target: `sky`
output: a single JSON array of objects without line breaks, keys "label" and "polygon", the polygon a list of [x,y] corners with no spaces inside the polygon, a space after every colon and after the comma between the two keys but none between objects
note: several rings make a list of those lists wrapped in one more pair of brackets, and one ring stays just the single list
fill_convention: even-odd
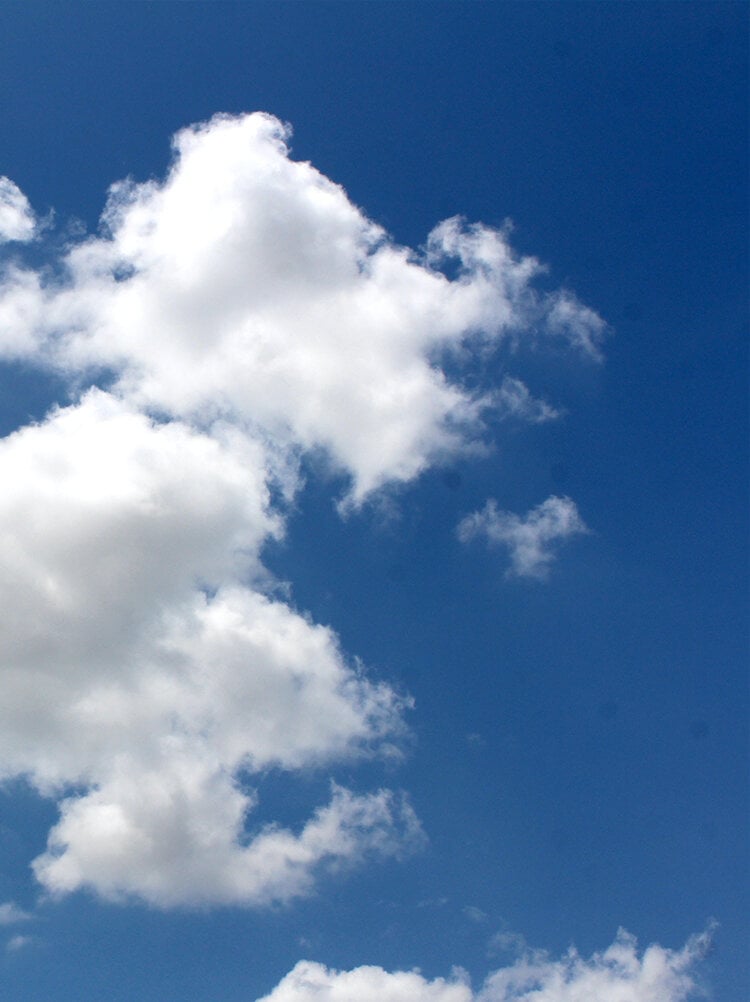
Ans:
[{"label": "sky", "polygon": [[31,3],[0,9],[0,988],[6,999],[252,1002],[744,1002],[750,992],[750,831],[748,641],[748,6],[729,3]]}]

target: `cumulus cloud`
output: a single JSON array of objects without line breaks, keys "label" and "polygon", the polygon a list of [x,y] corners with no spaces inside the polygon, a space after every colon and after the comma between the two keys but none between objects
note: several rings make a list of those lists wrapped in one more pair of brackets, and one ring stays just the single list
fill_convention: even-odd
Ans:
[{"label": "cumulus cloud", "polygon": [[489,975],[480,989],[473,991],[464,976],[458,971],[451,979],[426,980],[419,972],[387,972],[378,967],[361,967],[351,971],[338,972],[308,961],[300,962],[262,1002],[683,1002],[701,995],[693,970],[708,946],[708,934],[694,937],[680,950],[670,950],[654,944],[639,955],[635,938],[621,930],[610,948],[585,960],[573,948],[562,959],[554,960],[542,952],[525,953],[514,963]]},{"label": "cumulus cloud", "polygon": [[370,682],[343,658],[333,634],[247,584],[261,541],[279,529],[269,510],[264,468],[251,441],[226,428],[205,436],[176,421],[157,424],[105,392],[93,389],[79,404],[56,411],[41,425],[24,428],[0,442],[0,475],[5,486],[0,503],[5,568],[0,583],[5,625],[0,636],[4,694],[0,706],[0,768],[4,776],[25,775],[43,792],[61,796],[72,783],[90,791],[63,799],[61,820],[50,835],[50,851],[34,864],[38,878],[54,892],[90,885],[109,897],[133,892],[158,904],[230,899],[253,901],[291,897],[309,885],[306,875],[322,857],[358,853],[355,834],[373,824],[362,845],[414,826],[405,807],[394,808],[387,795],[373,802],[339,796],[298,838],[275,830],[241,846],[244,820],[253,807],[253,790],[242,790],[234,777],[241,770],[250,775],[273,766],[289,771],[360,752],[398,733],[403,702],[388,687]]},{"label": "cumulus cloud", "polygon": [[271,993],[257,1002],[349,1002],[472,1002],[473,996],[470,987],[462,981],[438,979],[429,982],[417,972],[387,972],[380,967],[368,966],[341,972],[329,969],[318,963],[301,960]]},{"label": "cumulus cloud", "polygon": [[[28,271],[10,275],[2,293],[14,322],[0,352],[12,357],[32,353],[69,372],[109,367],[118,373],[115,391],[144,407],[192,421],[206,421],[219,415],[301,449],[324,449],[333,465],[351,478],[351,496],[356,503],[387,481],[406,481],[479,431],[482,409],[493,405],[492,393],[471,394],[435,363],[443,352],[456,350],[478,335],[493,342],[546,327],[591,354],[604,329],[600,319],[570,298],[535,295],[531,283],[541,267],[535,259],[514,255],[505,233],[452,218],[431,233],[424,258],[396,245],[348,199],[344,191],[307,164],[289,159],[287,128],[267,114],[221,117],[176,134],[174,165],[164,182],[122,182],[111,187],[102,234],[72,246],[61,263],[68,280],[55,285]],[[450,281],[440,268],[455,259],[459,275]]]},{"label": "cumulus cloud", "polygon": [[227,772],[211,771],[198,756],[160,764],[148,774],[125,762],[122,772],[88,795],[62,803],[62,819],[51,833],[48,852],[33,863],[38,878],[55,895],[88,886],[112,901],[135,895],[161,907],[181,905],[222,904],[262,905],[286,902],[311,890],[317,872],[379,856],[399,855],[422,844],[422,829],[408,802],[386,790],[359,796],[336,786],[330,803],[316,812],[299,833],[269,824],[250,839],[242,839],[242,822],[251,802],[231,781]]},{"label": "cumulus cloud", "polygon": [[524,516],[498,509],[496,502],[490,499],[482,509],[465,517],[458,525],[457,534],[463,543],[478,537],[485,537],[491,545],[501,545],[508,548],[511,562],[509,574],[540,579],[546,578],[558,544],[563,540],[588,531],[578,512],[577,507],[571,498],[552,496]]},{"label": "cumulus cloud", "polygon": [[29,202],[27,198],[14,182],[4,176],[0,176],[0,243],[13,241],[24,242],[31,240],[35,233],[36,225],[34,215]]},{"label": "cumulus cloud", "polygon": [[[407,481],[481,437],[483,413],[491,407],[535,423],[556,416],[513,375],[497,386],[468,391],[460,376],[465,358],[518,338],[563,337],[573,350],[594,358],[604,324],[569,295],[534,292],[539,262],[513,253],[507,233],[453,219],[438,225],[419,254],[397,245],[332,182],[288,153],[289,129],[267,114],[217,118],[177,133],[172,167],[164,180],[113,184],[97,235],[73,238],[61,255],[35,270],[17,254],[0,274],[0,359],[45,366],[67,379],[70,398],[40,421],[0,440],[0,534],[4,563],[0,581],[0,779],[21,776],[60,805],[60,817],[33,872],[52,895],[86,887],[112,900],[136,896],[158,906],[285,901],[310,890],[318,873],[376,854],[400,854],[423,838],[407,799],[388,790],[359,793],[332,786],[331,798],[295,829],[252,827],[263,770],[328,769],[356,756],[397,754],[408,699],[370,677],[343,653],[332,630],[314,623],[273,592],[261,557],[267,540],[281,536],[305,455],[323,456],[348,481],[347,505],[355,508],[385,485]],[[29,204],[13,183],[2,182],[2,233],[26,240],[34,233]]]}]

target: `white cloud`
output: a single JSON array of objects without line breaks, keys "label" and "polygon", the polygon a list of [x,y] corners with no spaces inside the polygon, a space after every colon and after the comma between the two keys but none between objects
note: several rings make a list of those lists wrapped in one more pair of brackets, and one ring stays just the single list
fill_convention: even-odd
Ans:
[{"label": "white cloud", "polygon": [[[291,161],[285,144],[289,132],[272,116],[256,114],[237,118],[222,116],[176,135],[174,166],[164,183],[120,183],[112,188],[105,216],[108,234],[74,245],[63,261],[69,282],[55,287],[28,273],[12,273],[1,296],[15,323],[0,351],[12,356],[33,351],[69,371],[107,365],[119,373],[115,391],[142,406],[195,422],[221,415],[245,427],[260,428],[277,443],[326,451],[334,465],[350,475],[354,502],[388,481],[408,481],[441,455],[454,451],[479,431],[482,407],[493,405],[492,394],[472,396],[435,364],[438,357],[479,334],[492,343],[553,321],[555,335],[567,330],[574,345],[599,343],[602,320],[573,301],[535,295],[530,284],[541,267],[533,258],[517,258],[504,233],[452,218],[432,231],[425,260],[396,244],[347,199],[346,193],[307,164]],[[451,257],[460,262],[459,278],[450,282],[439,269]],[[547,413],[531,407],[532,421]]]},{"label": "white cloud", "polygon": [[482,509],[465,517],[458,525],[457,532],[460,540],[465,543],[477,537],[486,537],[490,544],[506,546],[510,552],[511,566],[509,573],[519,576],[543,579],[547,576],[551,562],[554,558],[556,545],[568,538],[588,531],[579,514],[576,505],[570,498],[552,496],[524,516],[519,516],[511,512],[499,510],[495,501],[490,499]]},{"label": "white cloud", "polygon": [[25,242],[31,240],[35,233],[36,226],[33,212],[27,198],[14,182],[4,176],[0,176],[0,243],[14,241]]},{"label": "white cloud", "polygon": [[[537,295],[531,286],[540,264],[512,253],[506,233],[452,219],[435,228],[422,255],[397,246],[313,166],[289,159],[288,130],[269,115],[217,118],[176,135],[174,164],[165,180],[113,185],[98,236],[73,236],[62,256],[37,272],[17,259],[0,274],[0,358],[53,367],[68,379],[72,403],[0,441],[0,544],[4,550],[0,587],[0,777],[21,776],[60,804],[60,818],[33,870],[53,895],[87,887],[109,898],[139,897],[159,906],[220,902],[265,904],[309,891],[321,867],[343,865],[372,853],[396,854],[420,841],[420,828],[406,800],[386,791],[360,795],[339,789],[298,830],[252,829],[258,774],[271,767],[290,773],[311,767],[331,769],[356,755],[394,755],[408,700],[369,678],[340,651],[335,634],[274,597],[262,561],[263,545],[283,532],[287,507],[301,485],[297,467],[303,454],[322,455],[350,480],[348,504],[354,507],[388,483],[410,481],[430,464],[467,447],[482,433],[481,412],[490,406],[535,423],[556,416],[515,377],[475,394],[461,386],[461,364],[471,353],[544,331],[593,357],[604,325],[571,298]],[[5,233],[27,240],[34,221],[24,196],[8,181],[1,190]],[[441,270],[456,259],[459,273],[451,280]],[[80,390],[97,379],[109,389]]]},{"label": "white cloud", "polygon": [[257,1002],[472,1002],[473,997],[470,987],[461,981],[438,979],[428,982],[417,972],[386,972],[381,967],[369,966],[341,972],[328,969],[320,964],[302,960],[280,983],[271,993]]},{"label": "white cloud", "polygon": [[136,763],[125,762],[121,773],[90,794],[63,802],[61,820],[50,835],[49,851],[34,862],[37,877],[55,895],[89,886],[108,899],[121,900],[133,895],[160,906],[215,904],[263,905],[281,903],[310,892],[320,868],[347,865],[375,856],[399,855],[421,845],[423,834],[409,803],[386,790],[360,797],[336,786],[330,803],[316,812],[299,833],[270,824],[248,840],[241,838],[243,817],[253,802],[232,783],[228,774],[212,770],[199,756],[178,758],[174,753],[170,762],[160,762],[149,772],[133,768]]},{"label": "white cloud", "polygon": [[547,321],[549,331],[561,337],[570,344],[576,346],[582,353],[601,361],[601,343],[605,326],[600,317],[591,310],[581,304],[573,294],[566,290],[553,294],[549,301],[549,310]]},{"label": "white cloud", "polygon": [[417,972],[387,972],[378,967],[364,967],[342,972],[330,970],[318,963],[301,961],[262,1002],[684,1002],[701,994],[694,975],[695,966],[704,954],[708,941],[707,934],[692,939],[680,950],[671,950],[652,944],[640,956],[634,938],[621,930],[614,943],[605,951],[584,960],[574,949],[560,960],[553,960],[541,952],[523,955],[513,964],[489,975],[480,989],[474,992],[458,971],[450,980],[427,980]]},{"label": "white cloud", "polygon": [[261,449],[228,429],[214,428],[210,437],[177,422],[157,425],[103,391],[91,391],[79,404],[53,413],[43,424],[23,429],[0,442],[0,532],[3,542],[0,723],[0,768],[4,776],[25,775],[43,793],[62,797],[72,783],[88,789],[63,801],[61,820],[50,836],[50,852],[34,865],[39,880],[54,892],[89,885],[108,896],[135,893],[157,904],[233,899],[251,902],[288,897],[309,887],[309,875],[322,858],[352,856],[375,840],[387,852],[402,831],[416,827],[404,806],[396,809],[384,793],[377,802],[340,796],[297,839],[278,831],[244,845],[243,824],[254,803],[252,790],[241,791],[234,777],[274,766],[290,771],[363,752],[372,744],[387,753],[389,736],[398,735],[403,702],[388,687],[371,683],[346,663],[331,632],[240,581],[258,572],[257,552],[262,541],[279,526],[270,511]]}]

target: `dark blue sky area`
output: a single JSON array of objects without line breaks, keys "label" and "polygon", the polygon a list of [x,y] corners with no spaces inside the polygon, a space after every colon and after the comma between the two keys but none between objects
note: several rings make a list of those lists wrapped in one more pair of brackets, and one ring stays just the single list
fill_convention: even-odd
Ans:
[{"label": "dark blue sky area", "polygon": [[[268,564],[291,584],[297,605],[340,632],[343,647],[415,697],[414,748],[387,783],[408,789],[431,842],[414,861],[355,874],[287,912],[171,916],[70,898],[47,919],[56,932],[35,962],[19,952],[2,969],[9,999],[250,999],[270,989],[302,954],[335,966],[421,967],[432,978],[461,963],[477,978],[503,961],[487,955],[487,939],[504,923],[550,951],[604,949],[620,924],[648,942],[677,947],[714,916],[720,925],[705,971],[718,1002],[743,1002],[750,989],[748,895],[748,368],[748,5],[716,3],[504,3],[22,4],[0,9],[0,171],[18,183],[40,214],[54,208],[59,233],[77,218],[94,230],[109,185],[118,178],[161,176],[169,161],[169,135],[220,111],[266,110],[294,125],[293,156],[311,161],[400,242],[418,248],[438,220],[457,213],[495,226],[512,219],[514,246],[550,264],[544,284],[569,287],[609,323],[604,365],[573,365],[554,353],[493,361],[522,369],[532,390],[568,412],[562,423],[488,430],[495,451],[428,474],[394,498],[395,517],[368,510],[342,521],[333,508],[331,482],[313,472],[285,542],[269,549]],[[571,495],[592,532],[564,550],[547,583],[507,580],[502,553],[456,541],[456,522],[493,495],[502,507],[522,513],[552,494]],[[1,416],[4,433],[47,405],[46,384],[4,372]],[[31,823],[9,848],[12,870],[0,875],[0,901],[33,893],[22,864],[41,849]],[[7,797],[7,832],[44,809]],[[266,804],[286,809],[270,776]],[[299,804],[313,798],[306,786],[328,778],[300,779]],[[487,913],[480,924],[464,917],[465,905]]]}]

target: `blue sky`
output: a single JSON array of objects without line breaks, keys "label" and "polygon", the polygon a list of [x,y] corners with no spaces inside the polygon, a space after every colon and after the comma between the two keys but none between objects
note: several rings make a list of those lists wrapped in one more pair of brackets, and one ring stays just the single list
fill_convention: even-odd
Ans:
[{"label": "blue sky", "polygon": [[26,4],[0,11],[0,430],[3,624],[0,628],[0,985],[12,1000],[330,1000],[678,1002],[702,984],[718,1002],[741,1002],[750,990],[748,723],[747,340],[747,7],[742,4]]}]

